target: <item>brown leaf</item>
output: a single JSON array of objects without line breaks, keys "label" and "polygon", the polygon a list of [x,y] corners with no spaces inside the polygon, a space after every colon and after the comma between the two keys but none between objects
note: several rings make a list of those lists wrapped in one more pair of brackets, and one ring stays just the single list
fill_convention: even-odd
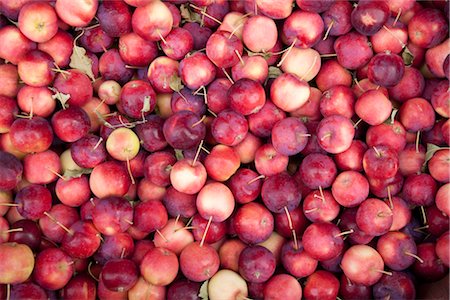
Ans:
[{"label": "brown leaf", "polygon": [[82,72],[91,78],[92,81],[94,81],[95,77],[92,70],[92,61],[86,54],[86,50],[82,47],[80,47],[76,45],[74,45],[72,54],[70,58],[70,62],[69,66],[72,68],[80,70]]}]

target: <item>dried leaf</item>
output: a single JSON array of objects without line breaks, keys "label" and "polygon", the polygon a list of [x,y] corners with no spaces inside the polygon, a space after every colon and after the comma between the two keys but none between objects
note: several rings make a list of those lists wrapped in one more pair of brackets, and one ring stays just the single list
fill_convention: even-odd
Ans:
[{"label": "dried leaf", "polygon": [[95,81],[95,77],[92,70],[92,61],[86,54],[86,50],[82,47],[80,47],[76,45],[74,45],[72,54],[70,58],[70,62],[69,66],[72,68],[77,69],[81,71],[91,78],[92,81]]},{"label": "dried leaf", "polygon": [[425,158],[425,162],[424,162],[423,166],[425,166],[429,160],[430,160],[437,151],[446,149],[450,149],[450,147],[442,147],[432,144],[428,143],[430,144],[427,144],[427,149]]},{"label": "dried leaf", "polygon": [[70,94],[66,94],[59,92],[56,88],[50,87],[49,88],[53,93],[54,91],[54,95],[52,95],[52,98],[59,101],[64,109],[68,107],[68,104],[67,103],[70,98]]},{"label": "dried leaf", "polygon": [[404,50],[402,53],[402,57],[404,62],[406,66],[411,66],[414,61],[414,56],[406,46]]},{"label": "dried leaf", "polygon": [[188,22],[195,22],[200,23],[202,20],[201,15],[197,13],[192,11],[189,6],[189,4],[182,4],[180,7],[181,17]]},{"label": "dried leaf", "polygon": [[203,300],[207,300],[209,299],[208,290],[208,286],[209,280],[207,280],[201,285],[198,296]]},{"label": "dried leaf", "polygon": [[247,55],[250,56],[260,56],[267,60],[273,56],[274,54],[270,52],[253,52],[247,49],[246,48]]},{"label": "dried leaf", "polygon": [[176,75],[174,75],[170,78],[169,85],[170,87],[173,91],[178,92],[185,87],[183,85],[180,77]]},{"label": "dried leaf", "polygon": [[270,66],[269,69],[268,77],[271,78],[276,78],[282,74],[281,68],[280,70],[279,68],[272,66]]},{"label": "dried leaf", "polygon": [[177,160],[180,160],[184,159],[184,155],[182,150],[179,149],[175,149],[174,152],[175,152],[175,156]]},{"label": "dried leaf", "polygon": [[75,170],[70,169],[66,170],[63,175],[64,178],[67,179],[74,178],[78,178],[82,176],[84,174],[90,174],[92,171],[92,169],[82,168],[80,169],[73,169]]}]

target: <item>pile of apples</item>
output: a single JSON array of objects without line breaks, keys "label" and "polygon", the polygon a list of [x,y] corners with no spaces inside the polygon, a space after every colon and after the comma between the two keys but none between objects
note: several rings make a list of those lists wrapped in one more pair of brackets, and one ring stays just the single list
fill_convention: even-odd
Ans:
[{"label": "pile of apples", "polygon": [[284,299],[415,299],[418,284],[444,279],[449,269],[450,164],[449,1],[380,0],[340,1],[330,0],[102,0],[7,0],[0,3],[0,299]]}]

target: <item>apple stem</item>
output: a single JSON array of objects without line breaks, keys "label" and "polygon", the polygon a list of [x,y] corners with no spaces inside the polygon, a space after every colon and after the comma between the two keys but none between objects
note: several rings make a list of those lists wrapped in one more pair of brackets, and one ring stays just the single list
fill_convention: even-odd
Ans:
[{"label": "apple stem", "polygon": [[99,108],[101,108],[99,107],[105,103],[105,99],[102,99],[100,103],[94,108],[93,112],[97,113]]},{"label": "apple stem", "polygon": [[203,91],[203,93],[204,101],[206,105],[208,104],[207,91],[205,87],[206,86],[201,86],[201,87]]},{"label": "apple stem", "polygon": [[374,145],[373,148],[377,156],[377,157],[381,157],[381,153],[379,151]]},{"label": "apple stem", "polygon": [[424,260],[422,259],[417,255],[408,251],[405,251],[404,254],[410,256],[414,258],[420,262],[422,265],[424,262]]},{"label": "apple stem", "polygon": [[193,221],[193,217],[191,217],[188,221],[185,226],[189,226],[192,222]]},{"label": "apple stem", "polygon": [[206,115],[203,115],[201,119],[191,125],[192,128],[198,125],[203,122],[206,117]]},{"label": "apple stem", "polygon": [[313,197],[319,199],[323,200],[321,201],[323,202],[324,201],[324,197],[322,196],[320,196],[316,194],[314,194]]},{"label": "apple stem", "polygon": [[424,232],[422,232],[422,230],[430,228],[429,227],[429,225],[427,225],[423,226],[417,227],[413,229],[415,232],[423,233],[424,234]]},{"label": "apple stem", "polygon": [[388,198],[391,210],[395,209],[394,208],[394,207],[391,194],[390,188],[389,184],[387,187]]},{"label": "apple stem", "polygon": [[356,129],[358,127],[359,123],[363,122],[362,121],[362,119],[360,119],[355,123],[354,123],[353,127]]},{"label": "apple stem", "polygon": [[242,66],[245,66],[245,62],[244,62],[242,57],[238,50],[236,48],[234,51],[238,57],[240,61]]},{"label": "apple stem", "polygon": [[52,68],[51,71],[58,73],[60,73],[64,79],[67,79],[67,76],[65,75],[70,75],[70,72],[66,70],[62,70],[56,62],[53,62],[53,64],[55,67],[56,68]]},{"label": "apple stem", "polygon": [[193,161],[192,162],[191,166],[193,167],[197,161],[201,150],[203,146],[204,140],[201,140],[198,147]]},{"label": "apple stem", "polygon": [[391,299],[391,295],[389,294],[388,294],[385,299],[386,300],[390,300]]},{"label": "apple stem", "polygon": [[59,69],[59,67],[57,68],[52,68],[51,70],[57,73],[61,73],[63,76],[64,78],[64,75],[68,75],[71,73],[65,70]]},{"label": "apple stem", "polygon": [[342,298],[336,296],[336,300],[342,300]]},{"label": "apple stem", "polygon": [[29,114],[20,113],[22,114],[14,114],[14,117],[17,118],[27,119],[31,119],[32,117],[31,118]]},{"label": "apple stem", "polygon": [[6,287],[6,300],[10,300],[11,294],[11,286],[9,282]]},{"label": "apple stem", "polygon": [[107,51],[106,47],[104,46],[103,41],[100,45],[100,46],[102,49],[105,54]]},{"label": "apple stem", "polygon": [[188,100],[186,98],[180,91],[176,91],[179,96],[184,100],[186,104],[188,104]]},{"label": "apple stem", "polygon": [[381,218],[390,216],[394,213],[390,212],[391,213],[387,212],[381,211],[383,212],[379,212],[377,215],[377,217],[381,217]]},{"label": "apple stem", "polygon": [[426,225],[427,223],[427,219],[425,211],[424,206],[420,206],[421,213],[423,220],[423,224]]},{"label": "apple stem", "polygon": [[355,83],[361,91],[362,93],[366,91],[360,84],[357,78],[354,78]]},{"label": "apple stem", "polygon": [[132,173],[130,161],[127,155],[126,160],[127,166],[127,170],[131,179],[131,182],[134,186],[135,184],[136,183]]},{"label": "apple stem", "polygon": [[14,229],[3,230],[5,231],[0,231],[2,233],[9,233],[18,232],[22,232],[23,230],[23,228],[12,228]]},{"label": "apple stem", "polygon": [[17,26],[18,27],[19,26],[19,22],[17,21],[13,21],[12,19],[8,18],[7,19],[8,21],[13,24]]},{"label": "apple stem", "polygon": [[34,101],[31,101],[30,111],[29,114],[29,118],[32,119],[33,117],[33,116],[34,108],[33,110],[34,106],[33,105]]},{"label": "apple stem", "polygon": [[191,7],[199,11],[202,15],[207,17],[211,19],[220,25],[222,24],[222,22],[216,18],[212,16],[207,13],[206,12],[206,6],[205,8],[201,8],[193,4],[190,4]]},{"label": "apple stem", "polygon": [[216,118],[217,116],[217,114],[216,113],[212,111],[208,108],[207,110],[210,114]]},{"label": "apple stem", "polygon": [[166,45],[167,45],[167,42],[162,35],[159,29],[156,30],[158,35],[163,43]]},{"label": "apple stem", "polygon": [[42,236],[42,239],[46,239],[45,240],[50,243],[55,247],[59,247],[60,246],[53,241],[49,239],[44,236]]},{"label": "apple stem", "polygon": [[82,29],[80,29],[79,27],[75,28],[79,30],[89,30],[94,29],[100,26],[100,23],[99,23],[86,27],[82,27]]},{"label": "apple stem", "polygon": [[330,133],[325,134],[324,136],[322,136],[320,140],[323,141],[328,138],[332,136],[332,134]]},{"label": "apple stem", "polygon": [[324,36],[323,41],[325,41],[328,37],[329,33],[331,30],[334,24],[334,19],[333,19],[328,26]]},{"label": "apple stem", "polygon": [[294,249],[297,250],[299,249],[298,244],[298,242],[296,232],[293,228],[291,231],[293,236],[294,245]]},{"label": "apple stem", "polygon": [[198,94],[199,94],[199,93],[203,86],[201,86],[193,92],[192,91],[192,95],[194,95],[194,96]]},{"label": "apple stem", "polygon": [[336,226],[340,226],[339,225],[341,221],[341,218],[339,218],[336,222]]},{"label": "apple stem", "polygon": [[168,241],[165,237],[159,230],[158,228],[156,231],[156,232],[167,244]]},{"label": "apple stem", "polygon": [[252,179],[247,182],[247,185],[249,185],[260,179],[264,179],[265,177],[264,175],[260,175]]},{"label": "apple stem", "polygon": [[175,224],[176,226],[180,218],[180,214],[178,214],[175,220]]},{"label": "apple stem", "polygon": [[78,39],[85,34],[85,30],[84,28],[82,29],[81,30],[80,34],[79,34],[74,38],[73,42],[73,46],[75,47]]},{"label": "apple stem", "polygon": [[386,275],[391,276],[393,275],[392,272],[387,271],[383,270],[375,270],[375,271]]},{"label": "apple stem", "polygon": [[59,226],[70,235],[73,236],[73,231],[72,231],[63,224],[60,222],[54,217],[49,213],[48,212],[44,212],[45,217],[46,216],[55,223]]},{"label": "apple stem", "polygon": [[202,150],[208,154],[210,154],[210,151],[204,147],[202,145]]},{"label": "apple stem", "polygon": [[99,278],[95,277],[91,270],[91,267],[93,263],[93,261],[90,261],[88,265],[88,273],[92,278],[98,282],[99,280]]},{"label": "apple stem", "polygon": [[351,230],[344,231],[334,236],[336,238],[341,236],[348,235],[355,232],[354,231],[353,229],[349,229]]},{"label": "apple stem", "polygon": [[390,122],[392,126],[393,125],[395,120],[395,117],[398,112],[398,109],[393,109],[391,113],[391,118]]},{"label": "apple stem", "polygon": [[137,70],[144,69],[143,67],[139,67],[130,65],[125,65],[125,68],[129,69],[133,69]]},{"label": "apple stem", "polygon": [[121,253],[120,257],[122,260],[125,254],[125,249],[126,251],[125,247],[123,247]]},{"label": "apple stem", "polygon": [[317,207],[315,207],[304,211],[304,213],[308,214],[318,210],[320,208]]},{"label": "apple stem", "polygon": [[133,222],[127,219],[124,219],[124,223],[125,222],[130,225],[133,225]]},{"label": "apple stem", "polygon": [[20,205],[21,204],[11,203],[0,203],[0,206],[16,207],[19,207]]},{"label": "apple stem", "polygon": [[198,227],[194,226],[185,226],[185,227],[177,229],[175,230],[177,231],[181,229],[192,230],[192,229],[196,229]]},{"label": "apple stem", "polygon": [[395,19],[393,23],[393,26],[395,26],[399,19],[402,13],[402,8],[399,8],[399,10]]},{"label": "apple stem", "polygon": [[[289,47],[287,48],[277,52],[268,52],[266,53],[272,55],[270,56],[276,55],[280,55],[284,53],[290,49]],[[254,55],[261,55],[261,53],[254,53]]]},{"label": "apple stem", "polygon": [[226,68],[222,68],[222,71],[230,82],[233,84],[234,84],[234,82],[230,75],[228,73],[225,69]]},{"label": "apple stem", "polygon": [[297,38],[295,38],[291,45],[287,48],[285,56],[283,57],[282,58],[278,64],[277,63],[277,67],[280,67],[283,63],[291,51],[295,44],[297,40]]},{"label": "apple stem", "polygon": [[407,45],[403,43],[400,38],[393,33],[387,26],[383,25],[383,28],[398,41],[402,47],[403,50],[406,46]]},{"label": "apple stem", "polygon": [[322,58],[337,57],[337,54],[335,53],[330,53],[328,54],[321,54],[320,57]]},{"label": "apple stem", "polygon": [[205,230],[200,243],[200,247],[202,247],[204,243],[206,236],[212,221],[212,216],[210,216],[208,220],[208,222],[205,228]]},{"label": "apple stem", "polygon": [[322,187],[320,186],[319,185],[319,190],[323,204],[325,201],[325,199]]},{"label": "apple stem", "polygon": [[419,149],[420,135],[421,132],[419,131],[417,131],[416,136],[415,149],[416,147],[416,153],[419,153]]},{"label": "apple stem", "polygon": [[[310,74],[313,69],[315,65],[317,60],[317,56],[315,56],[314,59],[306,73],[300,78],[302,81]],[[335,57],[335,54],[334,55]]]},{"label": "apple stem", "polygon": [[93,146],[93,150],[96,150],[99,146],[103,140],[103,139],[101,136],[98,141],[94,147]]},{"label": "apple stem", "polygon": [[287,206],[284,206],[284,210],[286,214],[288,222],[289,227],[292,233],[294,244],[294,249],[297,250],[298,250],[298,244],[296,232],[294,228],[293,227],[293,223],[288,209]]},{"label": "apple stem", "polygon": [[346,276],[346,278],[348,286],[352,286],[353,284],[350,279]]},{"label": "apple stem", "polygon": [[236,34],[235,33],[239,28],[243,26],[243,25],[242,21],[238,26],[236,26],[230,34],[228,38],[229,39],[231,39],[232,36]]},{"label": "apple stem", "polygon": [[46,166],[45,168],[50,172],[52,173],[61,179],[65,181],[67,180],[66,178],[57,172],[51,169]]},{"label": "apple stem", "polygon": [[135,124],[129,122],[125,123],[123,120],[122,116],[120,114],[118,118],[120,122],[120,125],[116,125],[118,126],[116,128],[120,127],[121,124],[123,127],[131,129],[131,128],[135,127]]}]

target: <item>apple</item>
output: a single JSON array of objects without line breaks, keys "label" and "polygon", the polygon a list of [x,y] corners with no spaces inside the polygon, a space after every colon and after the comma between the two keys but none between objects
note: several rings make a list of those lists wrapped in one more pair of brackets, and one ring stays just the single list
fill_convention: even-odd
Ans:
[{"label": "apple", "polygon": [[2,267],[0,272],[1,276],[0,283],[5,284],[15,284],[24,282],[28,280],[34,269],[35,263],[35,259],[32,250],[27,245],[15,243],[2,243],[0,246],[0,256],[2,257],[1,261]]}]

